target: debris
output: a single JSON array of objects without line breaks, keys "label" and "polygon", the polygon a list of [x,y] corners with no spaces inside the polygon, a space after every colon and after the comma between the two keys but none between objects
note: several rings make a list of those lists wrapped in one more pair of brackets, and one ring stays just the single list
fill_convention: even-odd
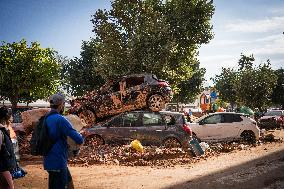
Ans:
[{"label": "debris", "polygon": [[275,136],[271,133],[264,136],[264,141],[271,142],[275,141]]},{"label": "debris", "polygon": [[139,140],[133,140],[130,145],[132,148],[141,153],[145,152],[144,151],[143,147]]},{"label": "debris", "polygon": [[194,138],[189,142],[190,151],[191,150],[194,156],[200,156],[204,154],[204,151],[197,140]]},{"label": "debris", "polygon": [[28,135],[32,132],[33,128],[38,120],[48,112],[51,110],[48,108],[37,108],[39,109],[34,109],[25,111],[21,113],[22,121],[22,125],[24,129],[26,134]]},{"label": "debris", "polygon": [[201,142],[200,145],[203,151],[205,152],[209,147],[209,145],[207,143],[203,142]]},{"label": "debris", "polygon": [[[130,144],[126,145],[96,145],[95,143],[91,143],[80,148],[80,154],[74,158],[68,161],[70,164],[74,164],[82,166],[86,166],[96,164],[116,165],[129,166],[141,166],[164,167],[170,167],[176,165],[188,165],[199,161],[211,157],[217,156],[223,153],[227,153],[231,152],[235,150],[243,150],[252,148],[254,145],[246,143],[235,142],[227,143],[209,143],[201,142],[199,145],[201,149],[205,147],[205,151],[203,155],[194,158],[192,153],[188,153],[188,150],[184,150],[181,148],[169,148],[154,146],[143,146],[144,154],[132,148]],[[29,145],[30,135],[28,135],[26,139],[21,145],[20,148],[21,160],[29,156]],[[260,146],[269,141],[264,140],[257,143],[256,145]],[[277,139],[275,142],[283,142]],[[267,135],[268,138],[273,136]]]}]

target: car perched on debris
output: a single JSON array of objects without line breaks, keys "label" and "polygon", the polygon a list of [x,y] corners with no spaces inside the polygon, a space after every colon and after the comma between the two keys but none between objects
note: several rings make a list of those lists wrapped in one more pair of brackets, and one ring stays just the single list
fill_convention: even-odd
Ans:
[{"label": "car perched on debris", "polygon": [[87,94],[81,98],[78,98],[72,101],[71,102],[71,106],[70,113],[76,114],[88,124],[90,125],[108,117],[124,112],[148,108],[153,111],[159,111],[163,109],[167,103],[171,100],[172,96],[172,90],[170,86],[166,81],[158,79],[155,75],[151,74],[137,74],[122,77],[116,80],[112,80],[108,81],[105,85],[101,87],[99,91],[94,92]]},{"label": "car perched on debris", "polygon": [[260,135],[260,130],[257,125],[256,121],[248,117],[241,113],[227,112],[216,112],[202,117],[195,123],[189,123],[193,133],[193,137],[197,137],[200,141],[226,141],[243,140],[251,142],[254,142],[259,139]]},{"label": "car perched on debris", "polygon": [[113,117],[105,122],[99,124],[95,124],[91,127],[82,129],[81,133],[85,138],[86,144],[94,143],[98,145],[115,143],[124,144],[130,144],[130,142],[136,139],[140,141],[144,145],[163,145],[167,147],[181,147],[188,148],[188,144],[192,136],[192,132],[190,128],[186,123],[182,113],[166,112],[158,112],[146,111],[140,110],[142,111],[136,111],[126,112]]},{"label": "car perched on debris", "polygon": [[259,120],[259,127],[262,129],[270,129],[279,128],[284,126],[284,110],[273,110],[266,112]]}]

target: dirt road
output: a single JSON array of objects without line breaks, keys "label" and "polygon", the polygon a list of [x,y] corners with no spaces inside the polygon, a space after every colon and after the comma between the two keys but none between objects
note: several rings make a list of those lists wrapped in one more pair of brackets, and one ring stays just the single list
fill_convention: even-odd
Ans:
[{"label": "dirt road", "polygon": [[[284,189],[284,143],[278,142],[271,142],[251,148],[242,150],[238,150],[228,153],[223,153],[219,155],[198,161],[198,162],[186,165],[170,167],[165,168],[161,167],[137,166],[138,167],[111,165],[97,165],[85,167],[75,166],[71,166],[70,169],[74,179],[75,187],[79,189],[84,189],[88,188],[93,189],[138,189],[136,188],[147,189],[157,188],[166,189],[171,189],[188,188],[192,189],[201,188],[216,188],[220,189],[235,188],[240,189],[251,188]],[[42,189],[47,188],[47,174],[43,169],[40,161],[27,161],[22,163],[24,169],[28,171],[28,175],[24,178],[16,180],[16,189]],[[279,134],[284,137],[283,129]]]}]

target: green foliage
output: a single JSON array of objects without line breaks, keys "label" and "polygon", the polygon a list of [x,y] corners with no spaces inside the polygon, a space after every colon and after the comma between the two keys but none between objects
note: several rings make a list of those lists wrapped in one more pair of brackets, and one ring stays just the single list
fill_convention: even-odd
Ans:
[{"label": "green foliage", "polygon": [[281,69],[275,70],[275,74],[277,75],[277,83],[274,89],[273,90],[272,97],[271,95],[272,101],[272,103],[275,105],[281,105],[282,109],[284,109],[284,70],[283,68],[279,68]]},{"label": "green foliage", "polygon": [[254,56],[252,55],[254,54],[247,56],[243,54],[241,54],[241,57],[239,61],[238,60],[239,70],[250,69],[252,68],[253,64],[253,63],[255,60]]},{"label": "green foliage", "polygon": [[241,54],[241,57],[239,61],[239,69],[235,70],[230,68],[222,68],[222,73],[214,78],[214,81],[216,85],[216,89],[220,92],[220,95],[222,99],[231,103],[232,104],[244,105],[253,108],[258,108],[262,110],[271,104],[271,99],[270,99],[274,86],[275,88],[277,77],[275,73],[272,69],[269,60],[265,63],[258,65],[260,66],[253,67],[254,59],[253,55],[247,56]]},{"label": "green foliage", "polygon": [[232,105],[234,105],[237,99],[236,92],[235,87],[234,89],[234,84],[236,80],[237,76],[237,72],[230,68],[222,68],[222,71],[220,75],[216,75],[214,79],[212,80],[214,81],[216,90],[220,92],[219,96],[221,96],[222,100],[228,102]]},{"label": "green foliage", "polygon": [[57,63],[56,56],[57,53],[53,50],[48,48],[41,48],[39,43],[33,41],[30,46],[27,46],[27,42],[24,40],[19,41],[21,42],[7,43],[3,42],[0,48],[0,65],[1,69],[0,76],[0,84],[1,96],[7,99],[9,99],[14,107],[16,106],[17,102],[30,102],[47,97],[56,90],[59,84],[60,65]]},{"label": "green foliage", "polygon": [[97,61],[98,56],[97,51],[96,42],[93,38],[89,41],[84,41],[82,45],[81,58],[75,58],[63,64],[63,77],[65,82],[64,87],[69,93],[75,96],[79,96],[83,95],[86,91],[91,91],[98,88],[100,86],[104,83],[103,79],[97,71],[96,65],[98,60]]},{"label": "green foliage", "polygon": [[243,70],[238,73],[238,76],[235,84],[235,88],[237,93],[237,100],[239,104],[249,106],[247,107],[253,108],[257,108],[261,110],[266,107],[271,103],[271,99],[270,99],[273,89],[274,88],[276,83],[277,77],[271,67],[269,60],[267,60],[267,63],[262,64],[255,68],[250,68]]},{"label": "green foliage", "polygon": [[[198,53],[198,49],[201,44],[208,43],[213,37],[210,20],[214,12],[214,8],[212,1],[202,0],[173,0],[169,1],[157,0],[136,0],[132,1],[124,0],[113,0],[111,10],[98,10],[93,16],[92,21],[96,38],[88,43],[94,43],[90,46],[91,50],[86,49],[82,49],[82,53],[86,52],[86,56],[75,60],[78,67],[92,67],[90,71],[93,73],[92,79],[95,76],[103,78],[104,80],[123,75],[138,73],[152,73],[163,79],[168,80],[176,91],[175,99],[181,101],[189,100],[199,92],[204,75],[204,70],[199,68]],[[76,81],[72,85],[73,87],[80,82]],[[101,82],[96,82],[94,88]],[[84,90],[90,90],[87,86]],[[89,54],[90,51],[95,52]]]}]

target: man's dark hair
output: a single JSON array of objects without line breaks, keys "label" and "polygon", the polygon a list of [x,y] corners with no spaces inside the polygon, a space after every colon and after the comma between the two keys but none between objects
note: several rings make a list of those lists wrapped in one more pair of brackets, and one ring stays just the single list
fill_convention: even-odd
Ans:
[{"label": "man's dark hair", "polygon": [[59,106],[60,105],[50,105],[50,108],[57,109]]},{"label": "man's dark hair", "polygon": [[12,110],[9,108],[5,106],[1,107],[0,108],[0,119],[1,123],[3,121],[8,121],[12,115]]}]

